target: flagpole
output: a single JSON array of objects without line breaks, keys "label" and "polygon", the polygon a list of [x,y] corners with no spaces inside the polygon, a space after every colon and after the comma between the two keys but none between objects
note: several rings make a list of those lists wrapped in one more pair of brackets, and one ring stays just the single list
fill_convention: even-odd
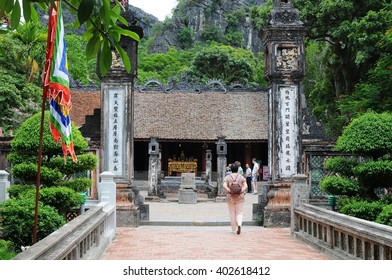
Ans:
[{"label": "flagpole", "polygon": [[41,168],[42,162],[42,156],[43,136],[44,124],[45,110],[45,106],[46,96],[45,89],[43,89],[42,100],[41,113],[40,132],[39,141],[38,162],[38,166],[36,184],[35,208],[34,223],[33,230],[33,234],[32,245],[36,243],[37,238],[38,216],[38,211],[40,183]]},{"label": "flagpole", "polygon": [[47,96],[47,86],[49,78],[48,77],[50,71],[51,63],[52,51],[53,53],[52,46],[52,42],[53,36],[52,31],[52,27],[53,21],[52,23],[51,15],[53,7],[50,4],[49,11],[48,33],[47,44],[45,70],[43,74],[43,86],[42,97],[41,112],[40,131],[39,140],[38,161],[38,165],[36,183],[35,208],[33,230],[32,245],[36,243],[37,239],[38,218],[39,202],[39,196],[41,176],[42,155],[43,139],[44,124],[45,114],[45,104]]}]

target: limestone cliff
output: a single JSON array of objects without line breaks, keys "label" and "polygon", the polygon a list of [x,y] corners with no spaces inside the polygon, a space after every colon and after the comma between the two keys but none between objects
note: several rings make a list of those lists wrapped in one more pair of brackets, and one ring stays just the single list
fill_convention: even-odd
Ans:
[{"label": "limestone cliff", "polygon": [[[173,11],[173,16],[163,22],[153,23],[149,17],[140,13],[140,9],[131,6],[130,9],[135,12],[135,17],[139,25],[144,28],[148,26],[148,30],[144,30],[145,37],[150,39],[149,50],[150,53],[164,53],[172,46],[181,49],[186,49],[198,44],[202,44],[210,40],[216,41],[235,46],[241,46],[255,53],[262,51],[260,40],[258,36],[259,30],[256,29],[249,16],[250,7],[264,4],[266,0],[179,0],[177,6]],[[153,26],[155,31],[152,34]],[[155,26],[152,24],[159,24]]]}]

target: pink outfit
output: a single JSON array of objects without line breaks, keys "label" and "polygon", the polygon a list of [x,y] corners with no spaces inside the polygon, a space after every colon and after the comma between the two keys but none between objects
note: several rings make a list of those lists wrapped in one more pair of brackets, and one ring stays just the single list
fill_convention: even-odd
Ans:
[{"label": "pink outfit", "polygon": [[[239,195],[232,196],[229,192],[226,196],[230,217],[230,221],[232,230],[236,231],[238,226],[242,226],[243,216],[244,194],[243,192]],[[233,176],[241,185],[242,186],[246,180],[242,175],[238,174],[237,173],[237,178],[234,174]],[[229,175],[225,177],[224,182],[226,182],[228,186],[233,180],[230,175]]]}]

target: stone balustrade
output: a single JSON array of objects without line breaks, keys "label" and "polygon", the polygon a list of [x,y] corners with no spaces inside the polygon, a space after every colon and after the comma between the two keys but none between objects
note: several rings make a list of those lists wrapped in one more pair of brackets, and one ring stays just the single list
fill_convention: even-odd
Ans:
[{"label": "stone balustrade", "polygon": [[293,235],[300,240],[316,248],[330,256],[334,259],[344,259],[381,260],[392,260],[392,227],[352,217],[306,203],[303,203],[294,209],[294,227]]}]

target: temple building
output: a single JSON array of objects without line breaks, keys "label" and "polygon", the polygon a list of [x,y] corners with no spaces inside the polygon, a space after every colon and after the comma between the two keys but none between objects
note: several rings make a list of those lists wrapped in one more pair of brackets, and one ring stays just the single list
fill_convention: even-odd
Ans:
[{"label": "temple building", "polygon": [[[171,88],[155,81],[151,81],[145,85],[135,87],[134,96],[134,173],[135,179],[147,179],[148,167],[148,146],[151,138],[155,136],[159,144],[162,176],[175,176],[186,171],[194,171],[196,175],[202,177],[206,169],[206,151],[210,149],[212,156],[212,177],[213,181],[216,168],[216,143],[219,137],[224,137],[227,147],[227,162],[241,161],[243,167],[255,157],[261,166],[266,166],[268,158],[268,92],[264,89],[245,89],[239,86],[227,88],[218,81],[214,81],[204,86],[194,87],[190,85],[175,86]],[[85,138],[89,140],[90,146],[101,147],[101,91],[97,90],[87,90],[73,89],[72,94],[73,102],[72,119]],[[267,175],[260,172],[260,180],[266,180]]]}]

